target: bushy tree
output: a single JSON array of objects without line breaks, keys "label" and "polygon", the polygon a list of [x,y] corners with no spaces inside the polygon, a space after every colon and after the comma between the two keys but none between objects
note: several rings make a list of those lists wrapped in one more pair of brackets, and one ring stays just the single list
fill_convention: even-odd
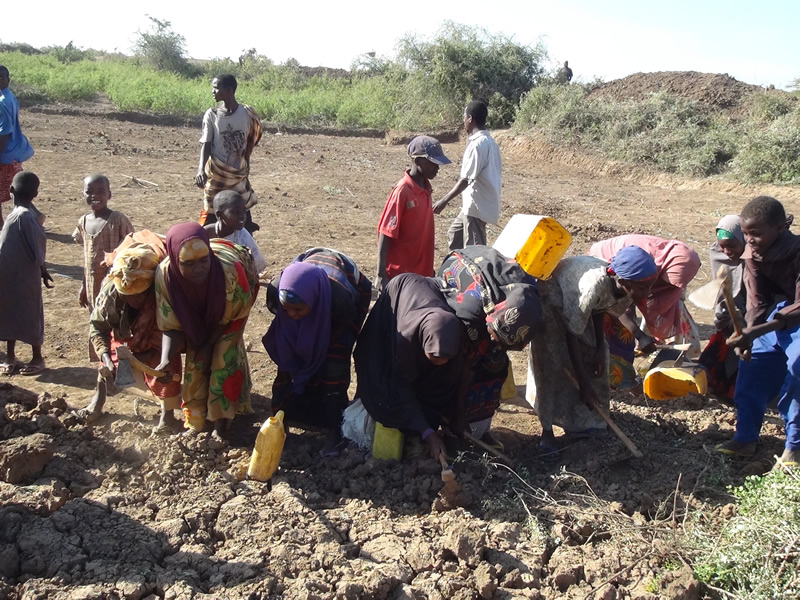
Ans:
[{"label": "bushy tree", "polygon": [[548,58],[545,49],[540,43],[533,47],[516,43],[513,39],[500,34],[492,34],[482,28],[446,22],[432,40],[422,40],[414,36],[408,36],[401,40],[398,50],[398,59],[410,72],[423,76],[429,90],[434,91],[456,108],[456,115],[470,99],[482,99],[490,103],[490,117],[494,125],[507,125],[513,118],[515,109],[522,95],[536,85],[539,79],[545,75],[544,61]]},{"label": "bushy tree", "polygon": [[136,40],[134,44],[134,52],[154,68],[158,70],[168,71],[184,75],[192,74],[192,68],[187,59],[185,47],[185,38],[173,30],[169,21],[163,21],[148,15],[151,25],[149,31],[138,31]]}]

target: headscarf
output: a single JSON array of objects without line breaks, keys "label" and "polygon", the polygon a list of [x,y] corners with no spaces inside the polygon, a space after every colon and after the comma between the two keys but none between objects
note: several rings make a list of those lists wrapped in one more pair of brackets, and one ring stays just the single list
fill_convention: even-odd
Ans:
[{"label": "headscarf", "polygon": [[448,303],[467,327],[469,338],[474,341],[486,338],[486,325],[494,330],[502,344],[508,349],[521,348],[529,342],[540,323],[542,314],[537,284],[535,280],[522,269],[516,261],[508,259],[492,248],[485,246],[468,246],[450,254],[443,263],[438,273]]},{"label": "headscarf", "polygon": [[146,291],[151,285],[154,279],[157,266],[160,262],[160,258],[150,245],[135,242],[117,252],[108,275],[113,280],[116,290],[123,295],[134,295]]},{"label": "headscarf", "polygon": [[745,245],[744,237],[741,226],[741,218],[737,215],[726,215],[718,222],[716,229],[716,235],[717,239],[736,239],[743,245]]},{"label": "headscarf", "polygon": [[637,246],[627,246],[620,249],[609,262],[609,272],[617,275],[620,279],[632,281],[643,281],[657,277],[658,269],[654,259],[648,252]]},{"label": "headscarf", "polygon": [[285,291],[300,299],[310,307],[311,311],[307,316],[299,320],[292,319],[281,305],[277,306],[276,315],[262,341],[267,352],[279,368],[289,372],[292,377],[292,393],[302,393],[308,380],[317,373],[324,362],[328,352],[331,330],[331,284],[325,271],[311,264],[296,261],[284,269],[280,277],[279,296]]},{"label": "headscarf", "polygon": [[[204,228],[196,223],[184,223],[173,226],[167,233],[166,244],[169,262],[165,279],[174,311],[184,333],[193,346],[199,347],[206,343],[212,331],[217,327],[224,315],[226,303],[226,287],[224,271],[220,261],[211,250],[208,236]],[[179,268],[179,260],[183,246],[200,256],[205,246],[210,257],[210,270],[206,281],[201,284],[193,284],[181,274]]]},{"label": "headscarf", "polygon": [[457,317],[451,312],[441,310],[426,314],[421,320],[419,326],[419,335],[424,351],[437,357],[450,359],[456,356],[461,349],[462,331],[463,326]]},{"label": "headscarf", "polygon": [[536,329],[541,325],[542,313],[537,287],[533,285],[524,283],[507,285],[505,299],[495,305],[493,310],[486,315],[486,323],[494,332],[503,345],[508,349],[515,350],[521,349],[530,342]]}]

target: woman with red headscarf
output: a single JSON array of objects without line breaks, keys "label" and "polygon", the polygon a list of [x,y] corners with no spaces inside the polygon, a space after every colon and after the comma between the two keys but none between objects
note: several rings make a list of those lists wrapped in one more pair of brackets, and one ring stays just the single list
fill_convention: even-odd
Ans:
[{"label": "woman with red headscarf", "polygon": [[169,361],[184,340],[186,347],[185,372],[182,396],[185,428],[202,432],[207,421],[214,422],[215,434],[239,412],[249,412],[251,382],[243,336],[243,330],[258,291],[258,280],[251,254],[246,248],[221,239],[210,241],[203,227],[195,223],[183,223],[170,228],[166,237],[168,257],[160,264],[156,276],[157,315],[159,328],[163,331],[162,361],[158,368],[169,373]]}]

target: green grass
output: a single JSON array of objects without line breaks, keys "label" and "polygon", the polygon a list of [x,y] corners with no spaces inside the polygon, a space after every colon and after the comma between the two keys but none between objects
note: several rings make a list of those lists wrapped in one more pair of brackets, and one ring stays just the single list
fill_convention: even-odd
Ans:
[{"label": "green grass", "polygon": [[[10,68],[13,88],[21,99],[31,102],[88,100],[103,92],[120,110],[143,111],[197,118],[212,104],[210,80],[219,70],[232,70],[241,78],[237,98],[253,107],[264,120],[291,126],[328,126],[426,131],[460,127],[464,100],[436,83],[421,69],[414,70],[390,60],[371,73],[357,72],[350,77],[306,76],[293,65],[276,66],[264,57],[252,57],[240,65],[225,59],[194,68],[198,75],[192,78],[156,70],[133,58],[74,50],[64,62],[65,49],[38,54],[0,52],[0,62]],[[606,99],[588,99],[585,86],[544,83],[527,92],[516,107],[497,92],[492,96],[490,112],[515,113],[514,130],[543,136],[555,144],[569,144],[594,151],[610,159],[689,177],[723,176],[747,183],[800,184],[800,104],[796,96],[781,94],[755,94],[747,101],[745,117],[735,119],[683,98],[658,93],[640,101],[613,101]]]},{"label": "green grass", "polygon": [[694,530],[695,570],[699,579],[707,584],[725,591],[727,597],[756,600],[800,599],[800,477],[795,473],[772,472],[763,477],[749,476],[743,485],[730,490],[737,500],[738,513],[723,524],[708,520],[698,523]]}]

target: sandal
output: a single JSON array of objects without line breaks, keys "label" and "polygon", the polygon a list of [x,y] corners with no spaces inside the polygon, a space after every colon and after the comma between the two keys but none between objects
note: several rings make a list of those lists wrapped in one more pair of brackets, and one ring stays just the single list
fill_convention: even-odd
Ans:
[{"label": "sandal", "polygon": [[22,363],[17,362],[13,363],[4,363],[0,364],[0,375],[11,376],[19,369],[23,366]]},{"label": "sandal", "polygon": [[32,365],[29,363],[24,365],[20,368],[19,373],[24,376],[33,376],[38,374],[45,370],[45,364],[37,365]]}]

